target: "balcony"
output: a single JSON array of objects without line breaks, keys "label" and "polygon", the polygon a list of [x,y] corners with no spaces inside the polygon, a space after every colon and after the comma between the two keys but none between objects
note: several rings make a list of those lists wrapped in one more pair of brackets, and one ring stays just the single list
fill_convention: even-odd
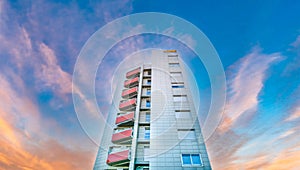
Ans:
[{"label": "balcony", "polygon": [[127,72],[126,77],[126,78],[130,79],[128,78],[132,78],[139,75],[140,73],[140,67],[131,71]]},{"label": "balcony", "polygon": [[108,157],[106,163],[111,166],[121,166],[128,165],[130,161],[130,152],[129,150],[125,150],[123,151],[111,153],[108,154]]},{"label": "balcony", "polygon": [[113,134],[112,139],[112,143],[117,144],[126,144],[131,143],[132,137],[132,131],[133,133],[132,129],[129,129],[119,132]]},{"label": "balcony", "polygon": [[136,103],[136,98],[128,100],[124,101],[121,101],[119,105],[119,110],[124,111],[133,111],[135,109]]},{"label": "balcony", "polygon": [[132,112],[130,113],[118,116],[116,119],[116,120],[115,124],[119,126],[120,125],[133,125],[134,123],[134,112]]},{"label": "balcony", "polygon": [[125,90],[123,90],[122,95],[123,98],[131,98],[137,96],[138,88],[136,87],[133,88]]},{"label": "balcony", "polygon": [[124,83],[124,87],[129,88],[127,87],[132,87],[138,85],[139,81],[139,77],[134,78],[129,80],[126,80]]}]

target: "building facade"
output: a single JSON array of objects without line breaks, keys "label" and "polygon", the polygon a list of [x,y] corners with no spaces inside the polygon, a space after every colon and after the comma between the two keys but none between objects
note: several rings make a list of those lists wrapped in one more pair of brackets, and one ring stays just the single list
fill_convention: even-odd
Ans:
[{"label": "building facade", "polygon": [[163,170],[209,170],[211,167],[202,134],[189,85],[185,68],[176,50],[152,50],[149,58],[150,62],[135,66],[126,73],[124,73],[125,80],[123,84],[123,89],[119,91],[120,97],[117,109],[108,116],[107,122],[94,166],[94,170]]}]

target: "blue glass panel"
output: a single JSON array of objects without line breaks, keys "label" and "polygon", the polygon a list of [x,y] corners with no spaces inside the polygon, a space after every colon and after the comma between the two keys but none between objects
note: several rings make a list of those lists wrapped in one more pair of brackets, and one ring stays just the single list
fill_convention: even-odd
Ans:
[{"label": "blue glass panel", "polygon": [[183,153],[182,158],[183,165],[191,165],[191,163],[190,154],[184,154]]},{"label": "blue glass panel", "polygon": [[184,88],[184,86],[182,85],[173,85],[172,88]]},{"label": "blue glass panel", "polygon": [[200,160],[200,155],[198,154],[193,154],[191,155],[192,161],[192,163],[196,165],[202,165],[201,158]]},{"label": "blue glass panel", "polygon": [[150,107],[150,101],[146,101],[146,107]]},{"label": "blue glass panel", "polygon": [[146,117],[145,118],[146,122],[150,122],[150,114],[148,113],[146,113]]},{"label": "blue glass panel", "polygon": [[146,132],[144,136],[145,139],[150,139],[150,132]]}]

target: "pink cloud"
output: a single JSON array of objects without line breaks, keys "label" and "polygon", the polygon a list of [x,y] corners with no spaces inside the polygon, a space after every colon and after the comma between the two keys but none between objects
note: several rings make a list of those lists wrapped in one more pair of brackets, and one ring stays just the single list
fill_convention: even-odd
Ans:
[{"label": "pink cloud", "polygon": [[262,169],[269,170],[282,169],[286,169],[295,170],[299,169],[300,163],[300,151],[298,147],[298,150],[294,149],[290,149],[277,153],[276,158],[272,160],[269,164],[266,164],[260,167]]},{"label": "pink cloud", "polygon": [[[12,31],[14,31],[14,37],[9,37],[5,32],[11,28],[1,27],[0,40],[2,43],[0,49],[7,52],[12,56],[6,60],[13,62],[12,63],[16,65],[17,71],[21,76],[24,72],[25,68],[33,68],[35,73],[35,78],[38,85],[37,87],[41,89],[44,88],[50,88],[61,97],[65,99],[65,95],[71,93],[71,77],[68,73],[63,70],[57,61],[57,57],[55,54],[54,50],[49,47],[45,44],[40,42],[33,41],[31,36],[26,28],[20,26],[14,22],[9,23],[7,19],[4,19],[8,17],[5,12],[0,19],[1,25],[10,25],[14,26]],[[1,7],[5,6],[7,11],[10,9],[10,6],[4,2],[2,2]],[[35,50],[36,45],[39,49]]]},{"label": "pink cloud", "polygon": [[294,109],[290,115],[284,120],[286,121],[292,121],[296,120],[300,118],[300,106],[299,106],[295,108]]},{"label": "pink cloud", "polygon": [[36,70],[36,79],[41,82],[43,88],[44,86],[49,87],[56,93],[63,97],[63,95],[70,94],[72,91],[72,87],[71,76],[68,72],[63,71],[59,64],[58,64],[56,56],[53,50],[43,43],[39,44],[39,49],[42,56],[42,60],[41,63],[39,63],[35,64]]},{"label": "pink cloud", "polygon": [[[234,154],[244,145],[248,142],[249,139],[245,136],[239,135],[230,129],[225,132],[221,132],[223,133],[217,131],[211,136],[207,142],[207,146],[210,160],[211,162],[212,168],[217,170],[234,169],[239,169],[234,162],[237,158]],[[231,168],[234,167],[236,168]]]},{"label": "pink cloud", "polygon": [[299,140],[299,127],[288,128],[284,130],[280,127],[274,126],[274,128],[260,133],[253,136],[246,134],[239,135],[233,132],[231,129],[223,133],[215,133],[212,138],[208,142],[208,147],[211,161],[214,169],[218,170],[245,169],[277,169],[284,169],[284,167],[289,167],[286,169],[296,169],[300,166],[299,157],[299,151],[300,147]]},{"label": "pink cloud", "polygon": [[[44,169],[48,170],[55,169],[60,169],[64,170],[73,169],[84,169],[92,167],[94,156],[91,150],[81,148],[81,143],[71,142],[67,144],[60,143],[73,135],[58,138],[49,137],[46,133],[50,128],[54,133],[60,129],[56,124],[52,124],[51,120],[46,120],[42,118],[38,108],[34,100],[30,98],[26,91],[24,84],[18,75],[11,73],[9,75],[9,79],[0,73],[0,130],[2,134],[0,137],[0,143],[1,147],[0,152],[0,167],[7,169],[31,169],[35,170]],[[86,142],[84,146],[92,146],[91,143]],[[11,82],[18,82],[17,84]],[[15,87],[12,86],[13,83]],[[94,149],[96,150],[96,145]]]},{"label": "pink cloud", "polygon": [[[94,4],[95,8],[96,9],[103,9],[101,10],[95,10],[98,12],[96,14],[100,16],[104,16],[104,18],[105,22],[109,22],[117,18],[131,13],[133,9],[131,0],[124,0],[122,1],[108,1],[100,3]],[[111,7],[113,6],[114,8]]]},{"label": "pink cloud", "polygon": [[228,101],[226,105],[224,114],[224,118],[223,122],[219,125],[219,130],[226,131],[231,128],[238,118],[248,111],[255,111],[257,107],[258,103],[258,97],[260,92],[263,87],[263,83],[265,79],[266,75],[266,71],[274,61],[276,61],[281,58],[280,53],[266,54],[261,53],[260,48],[254,48],[251,52],[229,67],[228,76],[228,84],[229,88],[228,95]]},{"label": "pink cloud", "polygon": [[256,167],[260,167],[265,161],[266,157],[260,153],[254,157],[246,158],[238,154],[242,148],[244,148],[251,139],[249,135],[240,135],[233,130],[240,124],[245,124],[248,122],[240,122],[242,117],[246,115],[253,114],[257,111],[257,107],[259,103],[259,94],[264,86],[264,82],[266,78],[267,70],[271,65],[273,63],[281,58],[280,53],[267,54],[263,54],[259,48],[254,48],[251,52],[229,67],[227,71],[228,92],[227,97],[227,102],[225,107],[224,118],[218,129],[208,141],[207,144],[212,164],[214,169],[239,169],[242,167],[249,169]]},{"label": "pink cloud", "polygon": [[284,133],[279,136],[277,140],[283,139],[289,137],[289,136],[294,134],[295,133],[295,129],[290,129],[284,132]]}]

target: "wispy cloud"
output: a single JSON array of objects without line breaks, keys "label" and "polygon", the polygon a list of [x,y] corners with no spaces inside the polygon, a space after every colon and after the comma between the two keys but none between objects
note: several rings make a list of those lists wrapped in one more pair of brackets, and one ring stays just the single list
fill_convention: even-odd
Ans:
[{"label": "wispy cloud", "polygon": [[[55,99],[69,101],[71,90],[71,77],[72,67],[68,66],[74,64],[76,56],[87,38],[99,27],[101,23],[93,24],[79,24],[74,21],[68,20],[61,16],[62,12],[78,19],[82,17],[74,3],[70,10],[67,5],[62,8],[56,8],[59,3],[24,4],[22,16],[9,2],[1,1],[0,32],[1,49],[0,54],[0,63],[2,70],[0,74],[0,130],[2,134],[0,138],[0,167],[6,169],[91,169],[98,147],[91,142],[79,127],[78,122],[70,122],[69,116],[54,116],[65,112],[69,115],[76,116],[72,108],[69,109],[69,103],[60,102],[65,110],[49,114],[52,109],[55,110],[52,105],[41,105],[38,96],[41,92],[50,91],[54,94]],[[42,13],[52,9],[60,9],[58,17],[63,18],[57,21],[55,17],[50,17],[52,13]],[[85,142],[84,146],[76,140],[71,139],[80,137],[80,141]],[[85,25],[85,28],[80,27],[82,34],[78,32],[79,27],[76,25]],[[70,127],[70,129],[64,128],[64,126]],[[10,18],[14,15],[14,19]],[[120,15],[125,14],[121,12]]]},{"label": "wispy cloud", "polygon": [[[231,169],[285,169],[280,164],[285,164],[283,165],[290,168],[287,169],[291,169],[299,167],[299,163],[297,153],[299,153],[300,145],[298,141],[299,137],[299,127],[290,127],[280,124],[280,126],[276,125],[271,129],[266,130],[265,132],[261,132],[254,134],[240,134],[238,135],[231,130],[229,130],[224,133],[215,133],[212,139],[209,139],[208,147],[210,152],[211,160],[214,169],[230,170]],[[282,159],[282,162],[279,160]]]},{"label": "wispy cloud", "polygon": [[281,152],[277,153],[275,159],[274,159],[268,163],[266,163],[259,167],[262,169],[270,170],[279,169],[288,169],[295,170],[299,168],[300,162],[300,152],[299,147],[294,149],[293,148],[287,149],[289,150],[284,150]]},{"label": "wispy cloud", "polygon": [[[207,142],[207,145],[212,166],[213,169],[221,170],[228,169],[240,169],[235,166],[234,159],[235,161],[237,157],[233,155],[242,147],[242,146],[248,142],[249,138],[245,136],[240,135],[229,129],[225,132],[221,133],[217,131],[211,136]],[[233,165],[236,168],[232,168]]]},{"label": "wispy cloud", "polygon": [[290,129],[286,131],[282,134],[280,135],[279,135],[277,140],[283,139],[295,133],[295,129]]},{"label": "wispy cloud", "polygon": [[290,44],[292,48],[288,50],[294,54],[290,57],[289,61],[290,61],[285,67],[282,74],[286,77],[291,77],[289,84],[291,84],[295,87],[296,85],[296,89],[291,89],[293,92],[290,97],[291,98],[290,102],[288,106],[287,115],[288,115],[285,120],[286,121],[294,121],[299,119],[300,117],[300,82],[298,76],[300,73],[300,35],[299,35],[294,42]]},{"label": "wispy cloud", "polygon": [[263,163],[265,158],[264,155],[253,157],[252,160],[255,159],[255,161],[246,163],[241,159],[237,153],[251,140],[252,136],[247,134],[241,134],[234,131],[241,124],[246,125],[249,121],[248,117],[246,122],[242,122],[242,117],[252,115],[256,113],[259,102],[259,95],[264,85],[264,82],[267,76],[267,71],[271,64],[280,59],[281,57],[279,53],[267,54],[262,53],[260,48],[256,47],[249,53],[228,68],[226,72],[227,76],[228,88],[227,101],[224,114],[224,118],[217,130],[209,140],[208,143],[208,147],[214,169],[239,169],[243,167],[247,169],[251,169],[249,164],[259,167]]},{"label": "wispy cloud", "polygon": [[267,54],[263,54],[260,49],[256,46],[251,52],[229,67],[229,71],[227,73],[228,78],[227,80],[229,88],[228,95],[228,101],[226,105],[224,115],[224,119],[219,127],[219,130],[226,131],[233,126],[234,123],[244,114],[248,112],[255,112],[259,101],[259,94],[263,86],[264,81],[266,77],[266,71],[270,66],[273,62],[281,58],[280,53]]},{"label": "wispy cloud", "polygon": [[[6,169],[65,169],[84,169],[92,164],[91,160],[89,159],[90,151],[82,149],[78,146],[74,149],[62,144],[55,139],[44,133],[51,127],[54,132],[57,127],[53,126],[44,119],[42,118],[36,103],[33,102],[32,98],[29,98],[24,85],[18,75],[11,73],[9,77],[10,82],[6,76],[0,75],[0,123],[0,129],[2,133],[0,140],[1,149],[0,152],[0,166]],[[12,82],[18,82],[18,85],[12,85]]]},{"label": "wispy cloud", "polygon": [[294,76],[298,74],[299,74],[300,70],[300,38],[300,34],[296,39],[295,41],[290,44],[290,49],[289,47],[288,52],[293,54],[294,55],[290,55],[288,59],[289,59],[289,61],[285,67],[285,68],[282,73],[283,76]]},{"label": "wispy cloud", "polygon": [[[16,64],[15,71],[21,75],[26,76],[23,78],[28,78],[31,76],[35,81],[37,90],[48,88],[62,98],[66,99],[65,95],[71,93],[71,75],[62,69],[59,62],[57,61],[57,57],[52,49],[45,44],[41,42],[34,42],[31,38],[27,30],[23,27],[16,26],[15,34],[19,36],[15,36],[12,41],[10,38],[2,34],[1,33],[0,38],[4,44],[3,50],[7,52],[11,57],[6,60],[12,64]],[[25,74],[30,70],[34,71],[34,75],[29,75]],[[33,48],[38,46],[38,49]],[[9,66],[5,65],[4,68]]]},{"label": "wispy cloud", "polygon": [[[236,157],[235,162],[236,167],[248,167],[245,169],[294,169],[300,166],[299,157],[298,158],[297,153],[299,154],[300,149],[300,145],[298,141],[299,137],[299,126],[289,127],[282,124],[279,126],[274,126],[274,128],[255,136],[246,144],[239,148],[239,152],[234,153]],[[258,160],[256,158],[262,158]]]},{"label": "wispy cloud", "polygon": [[[128,14],[132,12],[133,9],[132,4],[132,0],[124,0],[122,1],[102,1],[104,2],[93,4],[92,2],[91,5],[96,9],[103,9],[100,11],[101,10],[96,10],[96,15],[103,17],[105,22],[109,22],[116,18],[124,16],[124,14]],[[113,6],[114,8],[111,7]]]},{"label": "wispy cloud", "polygon": [[41,84],[42,88],[45,87],[51,88],[54,92],[61,96],[68,94],[70,94],[72,90],[71,81],[71,75],[68,73],[62,70],[62,69],[58,63],[57,58],[53,50],[49,48],[46,44],[42,43],[39,45],[39,49],[42,57],[42,61],[41,63],[37,63],[35,64],[36,68],[36,77],[37,81],[42,83]]},{"label": "wispy cloud", "polygon": [[298,105],[296,106],[295,107],[292,112],[285,120],[286,121],[292,121],[296,120],[300,118],[300,106]]},{"label": "wispy cloud", "polygon": [[291,43],[291,47],[292,46],[296,48],[300,47],[300,35],[299,35],[294,42]]}]

